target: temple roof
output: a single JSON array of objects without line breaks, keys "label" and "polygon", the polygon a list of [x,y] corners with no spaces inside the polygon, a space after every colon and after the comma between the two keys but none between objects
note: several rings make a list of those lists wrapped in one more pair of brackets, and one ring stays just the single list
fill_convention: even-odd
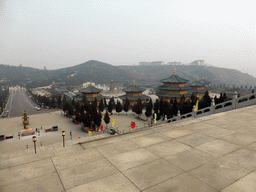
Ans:
[{"label": "temple roof", "polygon": [[98,93],[102,91],[102,89],[99,89],[91,85],[89,85],[89,86],[80,90],[81,93]]},{"label": "temple roof", "polygon": [[189,81],[187,80],[182,78],[177,75],[176,76],[176,72],[174,69],[174,74],[171,76],[165,79],[162,79],[161,82],[165,83],[169,82],[167,83],[185,83]]},{"label": "temple roof", "polygon": [[204,83],[202,84],[207,85],[211,84],[211,82],[204,79],[204,76],[203,79],[202,79],[198,82]]},{"label": "temple roof", "polygon": [[198,77],[197,80],[189,84],[189,86],[195,87],[194,86],[200,87],[204,87],[205,85],[205,84],[199,81],[198,82]]},{"label": "temple roof", "polygon": [[131,96],[123,95],[118,97],[121,98],[119,99],[126,100],[127,97],[130,101],[136,101],[140,98],[142,100],[146,100],[150,98],[149,96],[145,95],[135,96]]},{"label": "temple roof", "polygon": [[123,91],[128,92],[142,92],[146,90],[146,89],[139,86],[135,85],[135,83],[133,80],[133,85],[130,86],[124,89],[123,90]]}]

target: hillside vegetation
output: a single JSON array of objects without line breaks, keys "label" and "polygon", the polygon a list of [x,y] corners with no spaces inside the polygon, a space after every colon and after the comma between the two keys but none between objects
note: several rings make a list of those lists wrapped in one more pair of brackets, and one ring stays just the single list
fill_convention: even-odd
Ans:
[{"label": "hillside vegetation", "polygon": [[172,75],[175,68],[178,76],[190,80],[190,82],[195,81],[197,77],[200,79],[204,76],[206,80],[210,81],[214,84],[226,84],[239,86],[243,85],[252,86],[256,85],[256,78],[246,73],[243,73],[237,70],[231,69],[213,67],[185,65],[177,66],[115,66],[105,63],[93,60],[91,60],[84,63],[70,67],[53,70],[44,70],[26,67],[17,66],[0,65],[0,78],[1,82],[0,85],[24,85],[28,84],[32,87],[42,86],[51,84],[53,81],[58,82],[64,82],[68,85],[80,85],[85,82],[91,81],[96,83],[109,84],[112,79],[118,83],[132,82],[134,80],[139,83],[160,83],[159,81]]}]

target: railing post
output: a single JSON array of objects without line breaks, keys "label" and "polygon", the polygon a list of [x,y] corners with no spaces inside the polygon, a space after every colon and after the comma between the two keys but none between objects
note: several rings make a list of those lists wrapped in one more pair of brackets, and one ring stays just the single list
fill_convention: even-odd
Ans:
[{"label": "railing post", "polygon": [[180,110],[178,110],[177,119],[181,120],[179,119],[181,119],[180,114]]},{"label": "railing post", "polygon": [[214,98],[212,98],[211,107],[210,111],[212,115],[213,113],[214,115],[215,109],[215,102]]},{"label": "railing post", "polygon": [[233,109],[236,109],[236,103],[238,95],[238,94],[235,90],[234,96],[233,94],[233,99],[232,103]]},{"label": "railing post", "polygon": [[195,106],[195,104],[193,107],[192,115],[195,119],[196,116]]}]

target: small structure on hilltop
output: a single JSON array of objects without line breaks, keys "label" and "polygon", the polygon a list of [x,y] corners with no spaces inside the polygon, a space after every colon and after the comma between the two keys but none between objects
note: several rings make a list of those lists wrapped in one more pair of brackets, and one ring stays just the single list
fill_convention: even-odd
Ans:
[{"label": "small structure on hilltop", "polygon": [[180,101],[181,97],[184,95],[185,100],[187,100],[190,98],[191,94],[188,93],[188,90],[191,88],[185,84],[189,81],[180,77],[176,74],[176,70],[174,68],[174,72],[173,75],[165,79],[162,79],[161,81],[164,85],[159,86],[157,91],[156,94],[159,98],[160,100],[161,98],[164,100],[170,102],[171,99],[175,100]]},{"label": "small structure on hilltop", "polygon": [[91,103],[93,103],[95,99],[97,99],[97,103],[99,103],[101,99],[105,98],[99,93],[103,90],[101,89],[99,89],[95,87],[90,83],[91,84],[87,87],[81,90],[80,89],[80,93],[82,93],[82,98],[79,99],[80,102],[84,102],[85,99],[83,98],[86,98],[86,102]]},{"label": "small structure on hilltop", "polygon": [[25,129],[28,128],[29,120],[29,116],[28,118],[26,110],[24,110],[23,117],[22,116],[23,124]]},{"label": "small structure on hilltop", "polygon": [[188,85],[192,88],[188,91],[192,94],[193,93],[194,95],[200,99],[202,98],[207,90],[206,88],[205,90],[205,84],[204,84],[197,80],[199,79],[197,77],[196,81],[195,81]]},{"label": "small structure on hilltop", "polygon": [[133,85],[130,86],[122,90],[127,93],[126,94],[126,95],[119,96],[119,98],[123,100],[123,104],[124,102],[125,104],[126,98],[129,99],[130,103],[131,106],[132,104],[132,106],[136,104],[137,104],[138,99],[140,98],[142,103],[146,102],[150,97],[146,95],[144,95],[141,93],[147,89],[145,89],[136,85],[135,86],[135,82],[133,80]]}]

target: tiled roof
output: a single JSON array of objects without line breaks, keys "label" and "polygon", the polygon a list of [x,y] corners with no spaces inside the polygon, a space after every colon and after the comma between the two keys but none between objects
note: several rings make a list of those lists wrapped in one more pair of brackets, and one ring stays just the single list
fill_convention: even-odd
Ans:
[{"label": "tiled roof", "polygon": [[87,86],[89,87],[80,90],[81,93],[98,93],[102,91],[102,89],[99,89],[93,86]]},{"label": "tiled roof", "polygon": [[203,83],[201,84],[207,85],[211,84],[211,82],[204,79],[201,79],[199,82]]},{"label": "tiled roof", "polygon": [[162,79],[161,82],[165,83],[169,82],[167,83],[185,83],[189,81],[187,80],[182,78],[177,75],[173,75],[165,79]]},{"label": "tiled roof", "polygon": [[128,92],[142,92],[146,90],[146,89],[141,87],[137,85],[132,85],[124,89],[123,90],[123,91]]},{"label": "tiled roof", "polygon": [[199,81],[195,81],[191,83],[190,82],[189,86],[192,86],[195,87],[193,86],[197,87],[195,86],[199,87],[203,87],[206,85]]}]

